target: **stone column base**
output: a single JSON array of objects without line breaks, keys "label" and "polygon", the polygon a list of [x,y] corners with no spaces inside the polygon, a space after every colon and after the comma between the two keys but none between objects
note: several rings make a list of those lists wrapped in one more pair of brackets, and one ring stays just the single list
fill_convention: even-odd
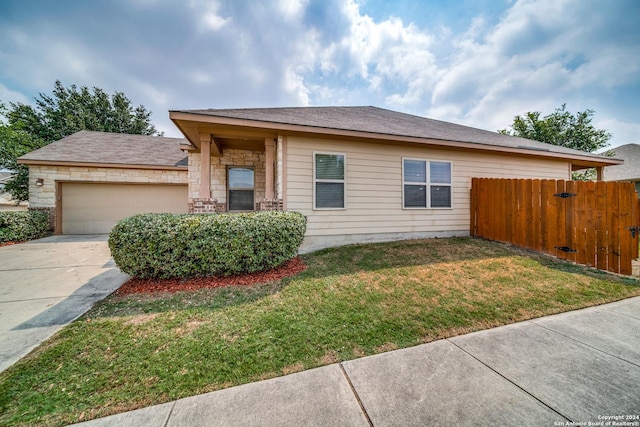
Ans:
[{"label": "stone column base", "polygon": [[189,199],[188,206],[188,213],[220,213],[226,211],[226,203],[218,203],[217,199],[205,198],[195,198],[193,199]]},{"label": "stone column base", "polygon": [[265,199],[258,201],[257,206],[257,211],[283,211],[283,199],[273,199],[269,200]]}]

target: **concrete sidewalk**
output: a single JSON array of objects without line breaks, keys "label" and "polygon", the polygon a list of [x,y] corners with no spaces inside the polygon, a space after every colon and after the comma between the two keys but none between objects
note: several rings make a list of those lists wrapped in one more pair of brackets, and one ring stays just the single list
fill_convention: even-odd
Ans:
[{"label": "concrete sidewalk", "polygon": [[244,385],[79,424],[83,426],[380,426],[520,426],[615,425],[640,426],[640,297],[614,303],[537,319],[319,368],[265,381]]},{"label": "concrete sidewalk", "polygon": [[89,235],[85,236],[54,236],[10,246],[0,247],[0,372],[9,367],[63,327],[84,313],[98,301],[111,293],[127,280],[128,276],[120,272],[111,258],[106,235]]}]

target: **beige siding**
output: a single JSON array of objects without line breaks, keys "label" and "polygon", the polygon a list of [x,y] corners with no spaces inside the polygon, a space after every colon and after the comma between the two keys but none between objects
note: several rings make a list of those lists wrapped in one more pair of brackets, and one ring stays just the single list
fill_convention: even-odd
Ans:
[{"label": "beige siding", "polygon": [[[352,142],[317,140],[288,136],[287,155],[287,209],[301,212],[308,217],[307,237],[338,235],[401,233],[420,235],[431,233],[451,232],[455,234],[469,234],[469,194],[472,177],[569,179],[569,164],[565,161],[541,160],[497,154],[474,152],[441,150],[425,147],[397,146]],[[453,209],[402,209],[402,161],[403,157],[452,162]],[[313,151],[344,153],[346,157],[346,210],[313,210]]]}]

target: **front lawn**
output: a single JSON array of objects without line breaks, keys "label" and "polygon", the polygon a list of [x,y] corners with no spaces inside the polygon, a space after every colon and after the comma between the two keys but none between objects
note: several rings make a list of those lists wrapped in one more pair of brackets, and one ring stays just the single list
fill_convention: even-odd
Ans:
[{"label": "front lawn", "polygon": [[352,246],[322,251],[302,257],[309,269],[290,278],[250,287],[230,287],[169,294],[110,296],[13,367],[0,375],[0,425],[63,425],[320,366],[405,347],[512,322],[640,295],[640,281],[592,270],[500,244],[469,238],[451,238]]}]

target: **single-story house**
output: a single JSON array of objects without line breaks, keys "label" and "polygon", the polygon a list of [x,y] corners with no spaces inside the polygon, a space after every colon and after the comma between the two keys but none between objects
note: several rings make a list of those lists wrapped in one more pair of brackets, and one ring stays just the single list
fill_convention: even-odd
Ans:
[{"label": "single-story house", "polygon": [[622,146],[614,148],[615,157],[624,160],[624,164],[609,166],[604,169],[604,181],[630,181],[635,183],[636,189],[640,197],[640,144],[627,144]]},{"label": "single-story house", "polygon": [[[170,117],[184,136],[184,140],[163,138],[81,132],[21,157],[20,161],[30,166],[30,201],[33,207],[56,211],[57,233],[106,232],[116,215],[111,215],[109,221],[100,218],[105,212],[128,208],[132,198],[124,196],[126,186],[136,183],[142,187],[137,196],[149,201],[167,198],[170,186],[185,191],[160,208],[169,211],[203,213],[285,209],[303,213],[309,221],[302,252],[342,244],[415,238],[469,235],[471,177],[570,179],[572,171],[595,166],[601,175],[603,167],[621,164],[621,160],[455,124],[373,107],[301,107],[296,108],[219,109],[170,111]],[[146,194],[144,187],[160,187],[157,195]],[[116,187],[102,192],[102,185]]]}]

